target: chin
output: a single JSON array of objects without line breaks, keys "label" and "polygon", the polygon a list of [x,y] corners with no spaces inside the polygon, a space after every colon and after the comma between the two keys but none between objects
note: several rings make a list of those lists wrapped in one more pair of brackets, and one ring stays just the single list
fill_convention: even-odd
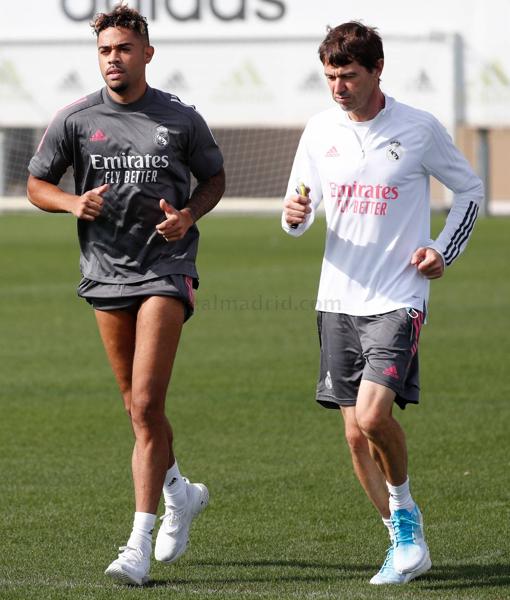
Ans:
[{"label": "chin", "polygon": [[107,83],[108,87],[114,92],[119,94],[124,92],[127,91],[128,87],[129,87],[127,83],[115,82],[111,83]]}]

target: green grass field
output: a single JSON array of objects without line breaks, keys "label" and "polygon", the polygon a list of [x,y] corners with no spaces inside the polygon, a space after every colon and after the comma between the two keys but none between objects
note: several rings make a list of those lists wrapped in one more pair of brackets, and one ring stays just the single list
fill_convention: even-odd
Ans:
[{"label": "green grass field", "polygon": [[510,599],[510,366],[510,268],[510,220],[480,220],[468,251],[432,289],[429,321],[421,339],[422,404],[397,413],[408,435],[412,489],[423,510],[434,567],[430,574],[402,588],[369,586],[368,580],[378,570],[387,546],[386,532],[353,476],[338,414],[317,407],[313,397],[319,358],[313,305],[320,267],[324,234],[322,222],[297,241],[281,233],[278,217],[210,217],[203,220],[199,263],[201,281],[195,317],[186,325],[166,408],[176,431],[176,451],[182,471],[194,480],[208,484],[211,504],[193,527],[189,552],[173,567],[153,562],[153,584],[146,589],[118,588],[102,574],[130,532],[133,508],[129,462],[132,442],[129,425],[103,352],[90,307],[76,296],[78,252],[73,218],[60,215],[0,216],[0,598],[25,600],[162,598],[371,599]]}]

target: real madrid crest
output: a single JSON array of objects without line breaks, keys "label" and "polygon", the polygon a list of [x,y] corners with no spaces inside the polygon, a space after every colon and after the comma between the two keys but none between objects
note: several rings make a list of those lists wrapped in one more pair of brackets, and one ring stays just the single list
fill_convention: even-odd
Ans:
[{"label": "real madrid crest", "polygon": [[403,153],[403,149],[400,142],[396,140],[392,140],[389,145],[386,151],[386,155],[388,159],[396,161],[400,159]]},{"label": "real madrid crest", "polygon": [[159,146],[164,148],[164,147],[168,146],[170,138],[168,129],[163,126],[158,126],[155,131],[154,138],[155,143]]}]

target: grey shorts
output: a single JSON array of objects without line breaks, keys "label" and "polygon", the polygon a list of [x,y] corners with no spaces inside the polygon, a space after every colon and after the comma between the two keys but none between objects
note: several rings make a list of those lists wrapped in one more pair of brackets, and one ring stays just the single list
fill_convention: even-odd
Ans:
[{"label": "grey shorts", "polygon": [[354,316],[343,314],[324,312],[318,312],[318,328],[321,351],[319,376],[316,399],[323,406],[336,409],[340,406],[355,406],[359,387],[362,379],[373,381],[391,389],[396,393],[395,401],[402,410],[409,403],[418,404],[419,397],[418,341],[425,314],[412,308],[403,308],[391,312],[372,316]]},{"label": "grey shorts", "polygon": [[103,283],[85,278],[81,280],[77,291],[79,296],[83,298],[97,310],[109,311],[118,310],[124,310],[137,311],[144,299],[150,296],[168,296],[177,298],[183,302],[185,309],[185,322],[194,314],[194,290],[197,286],[197,282],[191,276],[176,274],[130,284],[119,284]]}]

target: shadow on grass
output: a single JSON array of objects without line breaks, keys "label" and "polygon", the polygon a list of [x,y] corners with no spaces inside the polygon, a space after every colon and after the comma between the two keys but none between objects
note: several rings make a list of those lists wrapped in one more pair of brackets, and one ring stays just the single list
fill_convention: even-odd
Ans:
[{"label": "shadow on grass", "polygon": [[[208,569],[206,577],[203,573],[198,577],[174,578],[166,580],[152,580],[146,587],[184,587],[200,583],[206,586],[212,584],[232,585],[260,583],[298,583],[315,582],[330,583],[358,580],[362,583],[367,583],[377,570],[376,565],[328,563],[317,561],[289,560],[218,561],[210,560],[190,563],[189,567]],[[493,564],[491,565],[434,565],[431,571],[414,582],[422,590],[438,591],[440,590],[469,589],[510,586],[510,570],[508,564]],[[217,568],[218,570],[233,569],[232,577],[225,575],[216,578],[209,569]],[[247,569],[246,577],[242,575],[242,569]]]},{"label": "shadow on grass", "polygon": [[[198,569],[207,569],[207,575],[200,574],[198,579],[194,577],[163,580],[152,580],[146,587],[183,586],[195,585],[200,581],[203,585],[218,584],[227,585],[276,583],[332,583],[350,580],[368,580],[379,569],[374,565],[328,563],[317,561],[289,560],[247,560],[219,561],[209,560],[190,563],[190,567]],[[232,570],[232,577],[226,574],[222,576],[214,576],[214,568],[219,571]],[[247,572],[243,577],[244,568]]]},{"label": "shadow on grass", "polygon": [[248,568],[259,567],[278,567],[308,569],[331,569],[336,570],[373,571],[376,565],[347,564],[343,565],[338,563],[327,563],[320,561],[290,560],[286,559],[274,560],[255,560],[251,561],[247,560],[219,561],[194,561],[192,566],[203,567],[244,567]]},{"label": "shadow on grass", "polygon": [[423,580],[422,589],[438,590],[461,589],[465,588],[506,587],[510,587],[510,568],[509,564],[490,564],[486,565],[434,565],[429,577]]}]

